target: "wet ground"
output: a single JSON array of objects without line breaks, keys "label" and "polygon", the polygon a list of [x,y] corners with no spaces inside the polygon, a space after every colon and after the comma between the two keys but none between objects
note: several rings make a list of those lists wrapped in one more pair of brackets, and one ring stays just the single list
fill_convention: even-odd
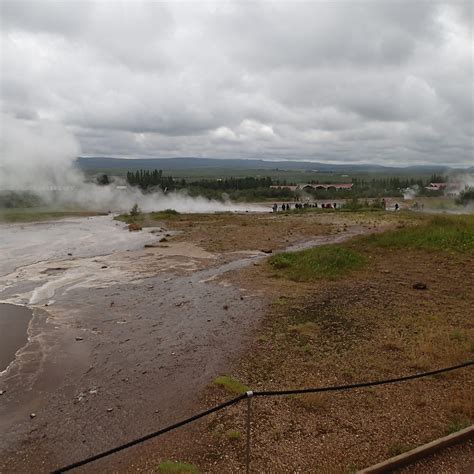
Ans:
[{"label": "wet ground", "polygon": [[[2,434],[0,443],[8,468],[18,472],[30,464],[34,452],[35,465],[41,458],[46,470],[124,441],[191,413],[196,394],[226,366],[226,362],[240,353],[243,339],[257,321],[264,301],[256,295],[242,294],[238,288],[225,286],[212,281],[213,277],[248,262],[242,261],[181,276],[164,273],[137,283],[118,284],[92,290],[77,288],[57,297],[46,319],[39,318],[36,330],[38,345],[29,349],[42,361],[38,364],[27,358],[20,357],[16,366],[1,382],[7,390],[0,404],[1,433],[9,433],[8,438]],[[17,446],[28,439],[24,451]]]},{"label": "wet ground", "polygon": [[[13,230],[15,234],[27,233],[18,240],[28,251],[15,250],[13,233],[9,233],[10,254],[19,256],[19,264],[9,257],[0,280],[0,299],[14,303],[29,303],[35,312],[29,326],[30,342],[17,353],[17,361],[0,378],[0,389],[5,391],[0,400],[0,472],[45,472],[142,435],[194,413],[199,392],[245,350],[245,342],[259,322],[267,302],[262,292],[244,290],[220,277],[267,257],[259,250],[227,254],[208,252],[189,242],[160,242],[167,230],[151,229],[141,233],[130,233],[108,216],[50,224],[27,225]],[[322,236],[294,244],[294,249],[344,240],[368,230],[360,226],[352,226],[343,233]],[[35,229],[39,231],[38,243],[33,240]]]},{"label": "wet ground", "polygon": [[30,309],[20,306],[8,304],[0,304],[0,373],[5,370],[8,366],[15,358],[15,353],[27,343],[27,331],[28,325],[32,317],[32,313]]}]

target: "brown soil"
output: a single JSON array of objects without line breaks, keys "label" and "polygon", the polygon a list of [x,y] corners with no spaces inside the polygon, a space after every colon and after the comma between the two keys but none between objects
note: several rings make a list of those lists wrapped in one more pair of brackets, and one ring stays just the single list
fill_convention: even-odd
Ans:
[{"label": "brown soil", "polygon": [[[168,227],[181,232],[172,241],[181,241],[192,242],[211,252],[235,252],[248,250],[252,251],[266,249],[274,250],[286,248],[289,244],[310,239],[320,235],[331,233],[344,232],[347,226],[360,225],[370,229],[392,226],[407,220],[416,220],[419,216],[411,215],[399,215],[378,212],[357,214],[327,211],[329,212],[315,212],[299,213],[293,212],[272,214],[226,214],[204,215],[181,215],[166,222]],[[156,225],[156,222],[148,222],[149,225]]]},{"label": "brown soil", "polygon": [[[366,249],[358,247],[369,253],[370,266],[338,281],[321,281],[317,283],[296,283],[277,277],[267,264],[259,264],[225,276],[227,282],[265,294],[274,299],[245,356],[237,361],[228,373],[254,390],[265,390],[346,384],[401,376],[451,365],[472,359],[474,335],[474,258],[464,255],[410,250],[400,251]],[[252,471],[257,472],[346,472],[365,467],[430,441],[474,420],[473,374],[470,368],[451,373],[405,383],[340,393],[254,399],[252,423]],[[150,470],[166,458],[194,463],[205,472],[240,472],[244,470],[245,428],[245,405],[241,403],[181,432],[164,444],[160,440],[150,443],[149,459],[142,463],[135,460],[134,468]],[[233,396],[220,388],[210,385],[202,400],[202,406],[212,406]],[[427,290],[413,289],[413,283],[426,282]]]}]

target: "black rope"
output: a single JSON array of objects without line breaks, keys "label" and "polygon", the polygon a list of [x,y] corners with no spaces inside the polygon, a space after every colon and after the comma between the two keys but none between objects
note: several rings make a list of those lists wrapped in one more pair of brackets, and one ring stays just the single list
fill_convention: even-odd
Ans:
[{"label": "black rope", "polygon": [[234,404],[247,397],[245,393],[239,396],[205,411],[186,419],[134,440],[98,454],[53,471],[52,474],[57,474],[65,472],[113,454],[153,438],[164,434],[215,412]]},{"label": "black rope", "polygon": [[152,433],[119,446],[53,471],[52,474],[59,474],[84,465],[113,454],[178,428],[236,403],[247,397],[254,396],[277,396],[310,393],[349,390],[373,386],[395,383],[426,377],[459,369],[474,365],[474,361],[468,361],[458,365],[417,374],[391,379],[387,379],[378,381],[364,382],[355,384],[314,388],[286,390],[278,391],[250,391],[230,400],[198,414]]},{"label": "black rope", "polygon": [[377,381],[359,383],[347,385],[333,386],[317,388],[298,389],[275,391],[257,391],[253,392],[253,396],[277,396],[297,394],[311,393],[335,391],[340,391],[379,385],[396,383],[430,376],[463,368],[473,365],[474,361],[468,361],[458,365],[422,373],[392,379],[388,379]]}]

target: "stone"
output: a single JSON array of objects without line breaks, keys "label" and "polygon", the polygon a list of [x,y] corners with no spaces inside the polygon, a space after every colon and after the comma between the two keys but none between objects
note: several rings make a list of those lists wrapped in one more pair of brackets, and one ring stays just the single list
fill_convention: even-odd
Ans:
[{"label": "stone", "polygon": [[128,229],[130,232],[135,231],[141,231],[142,229],[142,228],[139,224],[133,223],[132,223],[128,225]]}]

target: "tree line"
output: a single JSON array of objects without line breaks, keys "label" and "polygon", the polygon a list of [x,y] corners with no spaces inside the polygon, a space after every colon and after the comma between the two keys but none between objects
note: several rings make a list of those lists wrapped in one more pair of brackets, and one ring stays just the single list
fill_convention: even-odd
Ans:
[{"label": "tree line", "polygon": [[145,191],[154,188],[161,188],[163,191],[168,190],[173,190],[177,188],[179,184],[186,185],[184,180],[180,183],[175,180],[170,176],[163,176],[162,170],[141,170],[141,169],[134,172],[128,170],[126,177],[127,183],[131,186],[136,186]]},{"label": "tree line", "polygon": [[[147,192],[159,189],[165,192],[170,191],[184,189],[192,196],[201,195],[210,198],[219,199],[225,197],[236,200],[281,199],[291,199],[297,196],[300,191],[295,192],[289,189],[276,189],[270,187],[277,185],[285,186],[296,184],[273,179],[269,177],[253,177],[193,180],[188,182],[184,179],[176,179],[171,176],[165,176],[162,170],[140,170],[134,171],[128,171],[126,175],[127,183],[131,186],[135,186]],[[431,182],[446,182],[446,177],[438,175],[432,175],[428,181],[411,178],[404,179],[397,177],[365,179],[356,177],[352,179],[353,188],[349,190],[307,190],[306,193],[317,199],[348,198],[362,198],[390,196],[398,197],[402,196],[404,190],[408,188],[416,188],[418,194],[428,194],[433,195],[433,191],[426,191],[425,186]],[[311,184],[318,184],[316,180]]]}]

